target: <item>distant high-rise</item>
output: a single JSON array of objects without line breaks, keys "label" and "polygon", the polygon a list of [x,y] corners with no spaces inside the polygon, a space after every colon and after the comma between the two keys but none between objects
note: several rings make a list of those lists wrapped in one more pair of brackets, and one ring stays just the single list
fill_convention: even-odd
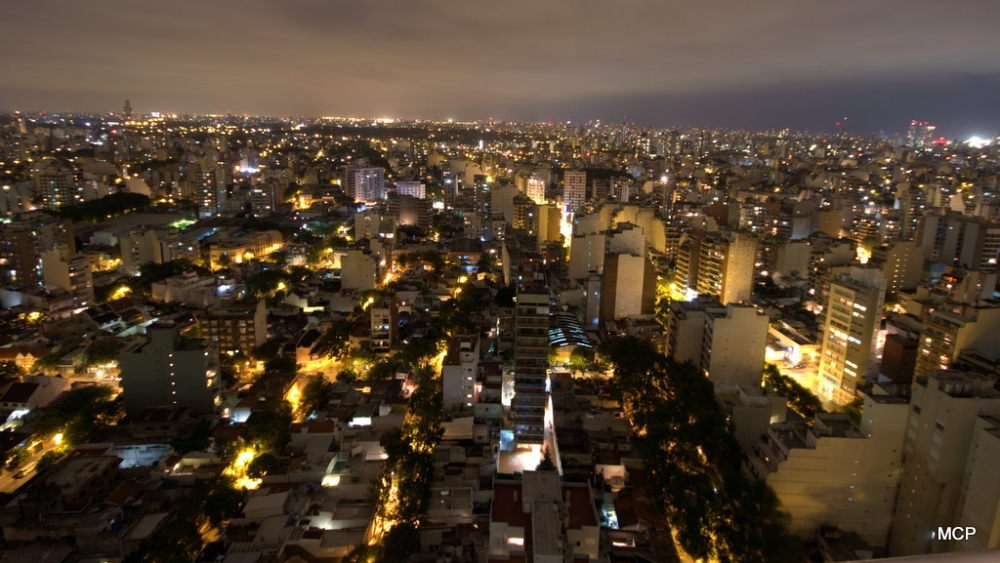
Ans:
[{"label": "distant high-rise", "polygon": [[565,214],[575,213],[584,207],[586,200],[586,193],[587,175],[585,171],[580,171],[570,170],[565,172],[564,179],[563,201]]},{"label": "distant high-rise", "polygon": [[933,139],[932,135],[936,127],[924,121],[912,120],[909,126],[906,145],[916,148],[929,148]]},{"label": "distant high-rise", "polygon": [[64,290],[74,296],[77,306],[87,306],[94,298],[94,291],[90,259],[86,255],[76,254],[73,249],[65,245],[58,245],[54,248],[42,253],[41,258],[43,277],[45,286],[51,289],[56,288]]},{"label": "distant high-rise", "polygon": [[138,276],[142,266],[148,263],[154,263],[159,264],[163,263],[162,246],[155,232],[151,229],[140,228],[122,234],[119,238],[119,244],[123,270],[127,275]]},{"label": "distant high-rise", "polygon": [[284,197],[284,187],[280,182],[273,180],[269,180],[253,187],[250,193],[251,208],[252,212],[255,217],[268,217],[275,213],[279,206],[283,203]]},{"label": "distant high-rise", "polygon": [[400,181],[396,183],[396,192],[400,195],[407,195],[419,199],[424,199],[426,196],[425,184],[418,181]]},{"label": "distant high-rise", "polygon": [[546,184],[545,180],[538,175],[532,174],[527,181],[526,196],[536,203],[541,203],[545,201],[545,194]]},{"label": "distant high-rise", "polygon": [[199,206],[199,215],[204,218],[219,217],[224,211],[227,198],[225,169],[214,165],[191,166],[190,171],[193,188],[194,196]]},{"label": "distant high-rise", "polygon": [[37,175],[37,186],[43,207],[52,209],[69,206],[79,203],[79,190],[72,172],[53,172]]},{"label": "distant high-rise", "polygon": [[996,270],[1000,256],[1000,225],[993,224],[979,217],[972,217],[952,212],[923,215],[919,222],[916,234],[916,241],[923,251],[924,257],[941,264],[952,265],[981,270]]},{"label": "distant high-rise", "polygon": [[345,170],[344,183],[344,192],[358,202],[376,202],[385,198],[385,170],[380,167],[369,167],[365,164],[348,166]]}]

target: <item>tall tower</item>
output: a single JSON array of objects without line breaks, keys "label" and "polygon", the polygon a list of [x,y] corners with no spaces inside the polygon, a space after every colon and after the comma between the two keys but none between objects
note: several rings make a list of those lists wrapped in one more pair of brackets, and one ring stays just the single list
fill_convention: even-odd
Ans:
[{"label": "tall tower", "polygon": [[546,383],[548,363],[548,333],[550,298],[546,290],[520,290],[517,296],[514,321],[514,396],[511,402],[511,410],[514,427],[514,436],[517,447],[537,447],[544,443],[545,412],[547,407]]},{"label": "tall tower", "polygon": [[123,120],[121,125],[123,150],[122,151],[123,167],[127,173],[129,168],[131,155],[130,152],[130,141],[128,137],[127,130],[132,120],[132,108],[130,104],[130,100],[126,99],[123,109]]}]

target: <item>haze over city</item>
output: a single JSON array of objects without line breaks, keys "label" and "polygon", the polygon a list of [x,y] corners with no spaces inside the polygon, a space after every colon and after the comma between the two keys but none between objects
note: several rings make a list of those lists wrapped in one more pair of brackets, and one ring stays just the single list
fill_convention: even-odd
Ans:
[{"label": "haze over city", "polygon": [[1000,39],[993,26],[1000,17],[1000,4],[978,0],[948,2],[900,0],[807,3],[791,1],[629,2],[459,2],[179,1],[138,5],[118,0],[89,3],[56,0],[10,3],[0,24],[0,110],[115,111],[126,97],[145,111],[278,115],[530,120],[631,121],[654,125],[831,130],[846,116],[854,133],[891,135],[913,119],[934,122],[948,139],[990,135],[1000,129],[1000,112],[993,93],[1000,89]]}]

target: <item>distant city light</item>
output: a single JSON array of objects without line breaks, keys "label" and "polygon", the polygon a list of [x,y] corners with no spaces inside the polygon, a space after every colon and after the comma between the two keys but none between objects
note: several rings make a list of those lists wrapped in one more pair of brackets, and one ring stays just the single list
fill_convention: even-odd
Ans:
[{"label": "distant city light", "polygon": [[976,136],[973,136],[966,141],[966,144],[973,148],[982,148],[992,144],[993,140],[991,139],[987,139]]}]

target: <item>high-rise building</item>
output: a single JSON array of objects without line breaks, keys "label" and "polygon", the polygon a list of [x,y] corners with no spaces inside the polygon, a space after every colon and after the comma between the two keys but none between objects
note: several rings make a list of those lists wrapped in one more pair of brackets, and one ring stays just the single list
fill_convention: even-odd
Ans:
[{"label": "high-rise building", "polygon": [[982,270],[996,270],[1000,256],[1000,225],[994,225],[979,217],[972,217],[952,212],[925,215],[920,219],[916,234],[916,241],[924,253],[924,257],[938,263]]},{"label": "high-rise building", "polygon": [[674,283],[678,291],[718,297],[722,305],[734,302],[749,302],[751,298],[755,263],[757,254],[758,240],[750,234],[733,231],[722,233],[693,232],[681,245],[679,249]]},{"label": "high-rise building", "polygon": [[342,287],[346,289],[354,289],[358,291],[366,291],[374,288],[377,280],[377,273],[376,262],[372,254],[361,249],[349,249],[341,259],[342,271]]},{"label": "high-rise building", "polygon": [[519,291],[516,299],[514,321],[514,396],[510,403],[515,443],[519,447],[540,446],[544,441],[544,430],[547,405],[548,334],[550,303],[549,291],[528,289]]},{"label": "high-rise building", "polygon": [[250,195],[251,210],[254,217],[268,217],[275,213],[284,200],[284,187],[281,182],[271,179],[252,187]]},{"label": "high-rise building", "polygon": [[922,217],[941,205],[941,199],[940,188],[933,184],[923,185],[913,185],[909,182],[904,181],[899,183],[896,189],[896,196],[900,212],[900,240],[910,240],[915,237]]},{"label": "high-rise building", "polygon": [[42,253],[61,245],[65,247],[67,252],[76,251],[72,219],[60,219],[39,211],[34,211],[23,214],[4,225],[0,231],[0,264],[4,280],[15,284],[34,285],[42,283],[42,271],[40,261]]},{"label": "high-rise building", "polygon": [[642,254],[620,253],[609,253],[604,258],[604,268],[600,292],[600,320],[605,321],[653,314],[656,300],[656,272],[652,262],[644,258]]},{"label": "high-rise building", "polygon": [[754,307],[735,305],[731,303],[723,310],[711,310],[707,313],[703,339],[700,366],[704,374],[714,382],[726,384],[735,384],[759,387],[761,380],[768,338],[769,317],[760,313]]},{"label": "high-rise building", "polygon": [[586,278],[591,273],[603,274],[606,251],[606,235],[602,233],[597,233],[577,236],[572,237],[570,245],[569,271],[569,278],[574,280]]},{"label": "high-rise building", "polygon": [[914,372],[915,376],[928,376],[936,369],[948,369],[962,351],[977,350],[994,356],[1000,353],[1000,339],[996,338],[1000,331],[1000,308],[992,304],[981,306],[968,307],[962,312],[954,312],[940,308],[924,316],[922,324]]},{"label": "high-rise building", "polygon": [[425,187],[424,183],[417,181],[398,181],[396,184],[396,192],[401,195],[407,195],[419,199],[423,199],[426,197]]},{"label": "high-rise building", "polygon": [[690,302],[677,301],[670,305],[666,330],[667,354],[679,362],[690,361],[716,384],[734,384],[759,388],[764,364],[768,337],[768,317],[758,312],[755,307],[735,305],[721,306],[715,299],[699,300]]},{"label": "high-rise building", "polygon": [[894,241],[885,246],[875,247],[870,261],[880,266],[886,281],[886,292],[891,295],[900,290],[909,290],[915,288],[920,281],[924,262],[922,254],[914,241]]},{"label": "high-rise building", "polygon": [[122,265],[125,274],[131,276],[138,276],[142,266],[148,263],[163,264],[162,247],[156,233],[151,229],[139,228],[119,235],[119,243]]},{"label": "high-rise building", "polygon": [[902,462],[903,437],[907,429],[908,406],[905,400],[885,395],[865,396],[861,422],[858,426],[845,414],[818,414],[811,427],[802,422],[773,424],[751,450],[744,463],[748,473],[767,482],[790,517],[790,530],[805,540],[814,539],[821,526],[835,526],[841,530],[860,534],[869,546],[883,548],[887,545]]},{"label": "high-rise building", "polygon": [[227,191],[225,170],[221,167],[212,164],[192,165],[189,170],[191,176],[190,181],[192,185],[194,197],[199,206],[199,215],[204,218],[217,217],[224,212],[227,199]]},{"label": "high-rise building", "polygon": [[39,256],[36,251],[34,234],[28,230],[9,230],[5,229],[0,232],[0,265],[2,265],[3,280],[12,284],[25,284],[30,285],[37,284],[41,278],[39,270]]},{"label": "high-rise building", "polygon": [[357,202],[376,202],[385,198],[385,170],[380,167],[369,167],[364,163],[360,165],[353,165],[346,167],[343,184],[345,193]]},{"label": "high-rise building", "polygon": [[881,317],[885,291],[885,280],[879,269],[852,267],[838,268],[829,284],[829,291],[825,309],[820,362],[820,394],[838,404],[845,404],[853,400],[858,382],[867,376],[874,355],[875,333]]},{"label": "high-rise building", "polygon": [[[423,199],[410,195],[397,195],[388,199],[387,211],[388,215],[395,219],[395,225],[413,225],[423,227],[429,227],[430,225],[432,212],[430,200]],[[369,237],[357,237],[360,238],[371,238]]]},{"label": "high-rise building", "polygon": [[933,139],[933,133],[936,127],[925,121],[912,120],[909,126],[905,145],[916,148],[929,148]]},{"label": "high-rise building", "polygon": [[55,172],[37,175],[38,193],[43,202],[43,207],[50,208],[65,207],[79,203],[79,190],[72,172]]},{"label": "high-rise building", "polygon": [[586,193],[587,175],[585,171],[567,170],[564,175],[564,183],[563,196],[564,212],[567,214],[574,214],[584,207],[586,200]]},{"label": "high-rise building", "polygon": [[202,319],[203,326],[202,337],[213,343],[221,354],[233,355],[241,352],[247,354],[267,341],[267,307],[264,299],[260,299],[255,302],[245,303],[236,303],[223,306],[210,306]]},{"label": "high-rise building", "polygon": [[161,407],[188,407],[196,414],[214,414],[221,386],[219,375],[217,347],[208,342],[189,340],[178,333],[177,327],[169,325],[153,325],[147,330],[148,339],[125,347],[120,354],[121,383],[125,407],[130,417],[137,416],[147,409]]},{"label": "high-rise building", "polygon": [[[890,540],[889,556],[914,555],[952,550],[954,546],[949,541],[933,541],[938,526],[966,525],[970,522],[988,524],[976,534],[984,537],[975,541],[991,541],[996,545],[996,536],[989,533],[997,527],[998,490],[996,484],[996,468],[1000,458],[989,454],[997,452],[995,430],[1000,424],[995,418],[1000,412],[1000,394],[994,388],[994,381],[987,377],[951,371],[934,371],[929,376],[916,378],[912,390],[909,422],[903,446],[904,462]],[[993,437],[980,443],[977,428],[994,432]],[[974,443],[982,447],[973,449]]]},{"label": "high-rise building", "polygon": [[94,300],[94,291],[90,258],[82,254],[75,254],[67,245],[58,245],[51,250],[43,252],[41,257],[44,285],[49,288],[59,288],[73,295],[77,306],[85,306]]},{"label": "high-rise building", "polygon": [[533,174],[527,179],[526,192],[526,196],[534,202],[539,204],[545,202],[546,181],[538,175]]}]

